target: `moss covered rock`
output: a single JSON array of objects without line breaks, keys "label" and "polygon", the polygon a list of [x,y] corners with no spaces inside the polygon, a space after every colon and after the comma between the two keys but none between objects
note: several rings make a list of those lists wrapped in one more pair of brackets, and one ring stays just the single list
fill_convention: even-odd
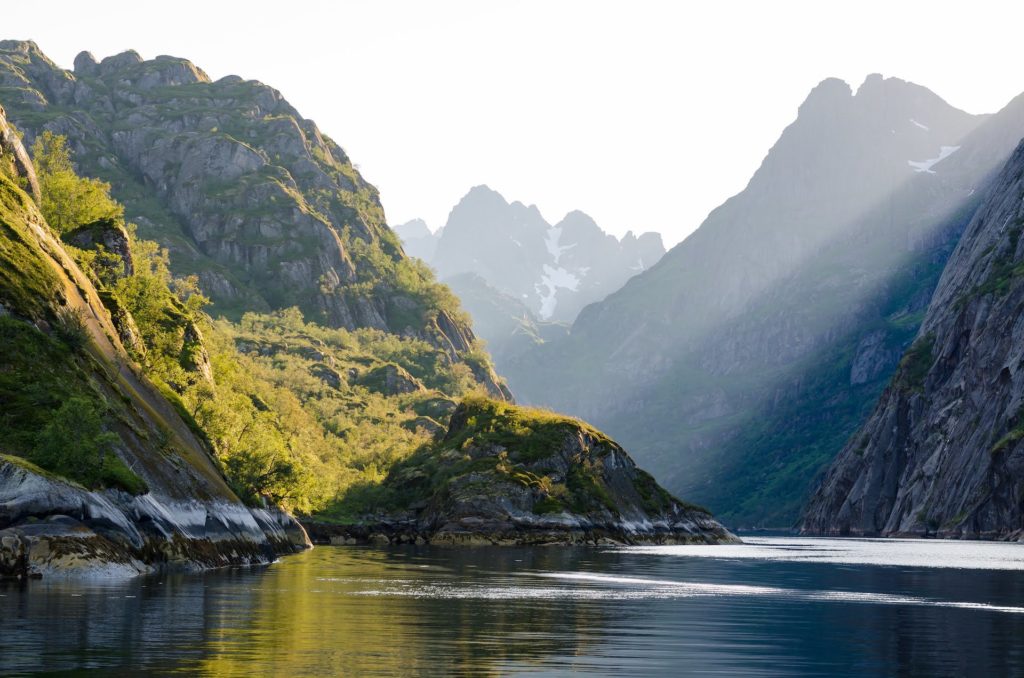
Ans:
[{"label": "moss covered rock", "polygon": [[390,511],[377,531],[412,532],[435,543],[458,544],[599,543],[723,543],[737,540],[705,510],[674,498],[636,464],[618,444],[584,422],[542,410],[520,407],[482,397],[469,397],[457,407],[444,438],[425,447],[393,468],[384,484]]}]

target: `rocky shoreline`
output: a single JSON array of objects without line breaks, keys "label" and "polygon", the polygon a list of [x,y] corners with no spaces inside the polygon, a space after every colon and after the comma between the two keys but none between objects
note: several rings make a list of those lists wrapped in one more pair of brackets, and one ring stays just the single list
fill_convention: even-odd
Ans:
[{"label": "rocky shoreline", "polygon": [[350,524],[343,524],[305,520],[300,521],[313,544],[324,545],[399,545],[403,544],[459,546],[535,546],[666,545],[742,543],[739,539],[710,519],[707,525],[670,524],[664,521],[635,524],[619,523],[597,524],[575,518],[532,520],[491,521],[481,518],[465,517],[438,527],[413,519],[382,519]]},{"label": "rocky shoreline", "polygon": [[182,500],[151,493],[139,496],[116,490],[92,491],[54,477],[47,477],[8,459],[0,459],[0,579],[23,579],[48,577],[131,577],[165,568],[194,570],[272,562],[275,558],[312,547],[303,527],[286,513],[276,509],[254,509],[222,500]]}]

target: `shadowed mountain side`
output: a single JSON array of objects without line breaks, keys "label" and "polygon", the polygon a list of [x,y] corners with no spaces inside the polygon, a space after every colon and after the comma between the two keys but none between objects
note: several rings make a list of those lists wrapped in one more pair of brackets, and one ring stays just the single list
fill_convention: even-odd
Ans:
[{"label": "shadowed mountain side", "polygon": [[1024,267],[1020,234],[1024,231],[1024,149],[1021,145],[995,181],[947,265],[913,346],[903,356],[897,373],[869,419],[848,442],[808,504],[801,527],[803,532],[848,535],[935,535],[944,537],[1024,539],[1024,385],[1021,348]]}]

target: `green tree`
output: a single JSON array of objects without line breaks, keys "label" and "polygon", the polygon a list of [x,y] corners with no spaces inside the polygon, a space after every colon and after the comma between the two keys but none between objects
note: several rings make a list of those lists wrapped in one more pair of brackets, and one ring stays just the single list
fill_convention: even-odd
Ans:
[{"label": "green tree", "polygon": [[103,430],[101,414],[89,399],[81,396],[72,396],[60,407],[39,434],[33,459],[40,466],[55,473],[78,480],[89,486],[101,485],[104,475],[103,470],[111,465],[107,455],[113,456],[112,446],[118,439],[116,435]]},{"label": "green tree", "polygon": [[75,172],[65,137],[45,130],[34,142],[32,152],[42,195],[41,210],[49,225],[59,233],[64,233],[85,224],[106,218],[119,218],[123,216],[123,207],[109,196],[110,185],[97,179],[79,177]]}]

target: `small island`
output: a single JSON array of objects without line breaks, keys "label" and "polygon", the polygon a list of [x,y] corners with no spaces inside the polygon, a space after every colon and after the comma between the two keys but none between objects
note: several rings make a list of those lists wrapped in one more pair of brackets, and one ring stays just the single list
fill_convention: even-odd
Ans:
[{"label": "small island", "polygon": [[447,431],[393,467],[382,484],[353,495],[360,497],[302,522],[314,542],[335,544],[400,543],[463,545],[601,544],[702,544],[739,543],[738,539],[714,519],[707,510],[676,499],[636,464],[617,443],[582,421],[539,409],[524,407],[479,396],[469,396],[453,411]]}]

